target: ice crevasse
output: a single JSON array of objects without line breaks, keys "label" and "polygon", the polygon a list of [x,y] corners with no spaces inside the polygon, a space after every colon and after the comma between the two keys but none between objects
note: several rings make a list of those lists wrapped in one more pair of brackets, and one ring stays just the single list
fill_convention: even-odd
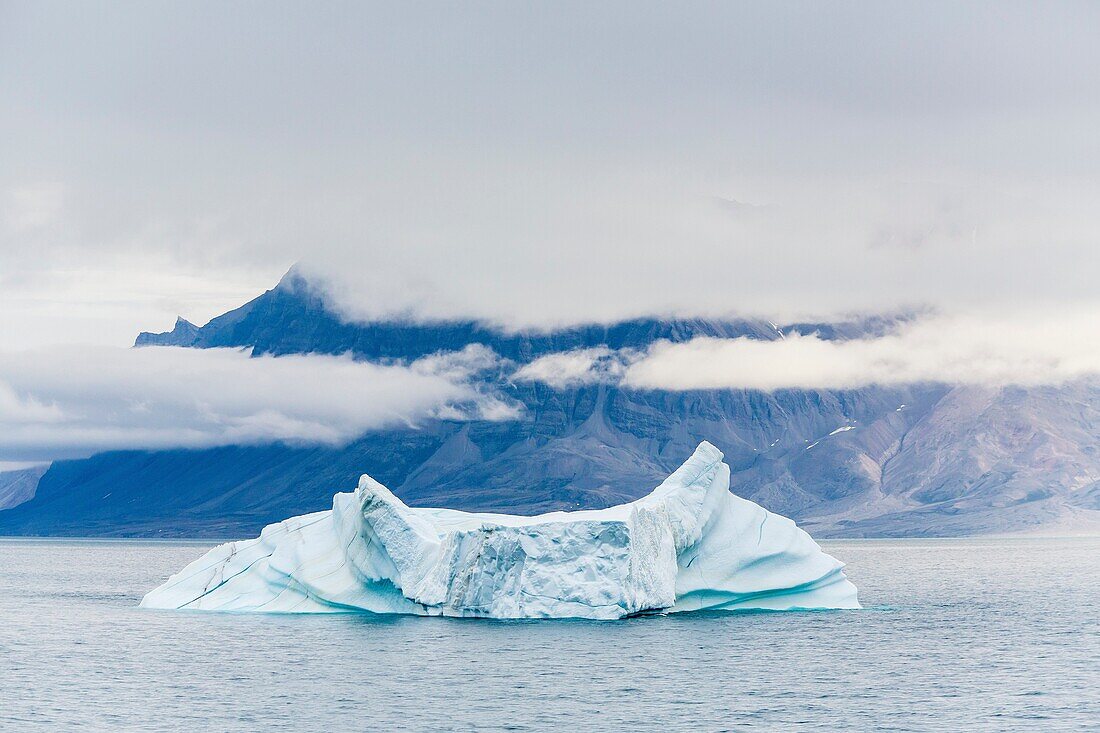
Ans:
[{"label": "ice crevasse", "polygon": [[257,539],[227,543],[214,548],[143,598],[143,608],[244,612],[311,613],[359,611],[378,613],[503,618],[571,618],[612,619],[647,613],[723,610],[858,609],[857,588],[844,576],[843,563],[823,552],[810,536],[790,521],[730,492],[730,471],[718,449],[704,441],[687,461],[646,497],[607,509],[520,516],[408,507],[377,481],[364,474],[355,493],[336,493],[331,510],[296,517],[265,527]]}]

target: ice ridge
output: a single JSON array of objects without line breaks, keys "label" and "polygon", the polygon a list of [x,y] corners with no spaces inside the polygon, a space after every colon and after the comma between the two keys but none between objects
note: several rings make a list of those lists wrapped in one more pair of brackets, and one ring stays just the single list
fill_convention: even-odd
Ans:
[{"label": "ice ridge", "polygon": [[408,507],[381,483],[364,474],[355,492],[335,494],[332,509],[289,519],[264,528],[258,539],[228,543],[214,548],[144,597],[141,606],[149,608],[247,612],[316,613],[355,611],[464,617],[616,619],[646,613],[722,610],[859,609],[856,587],[844,575],[842,563],[829,555],[792,522],[730,492],[730,471],[717,447],[703,441],[688,460],[648,495],[633,502],[601,510],[551,513],[532,517]]}]

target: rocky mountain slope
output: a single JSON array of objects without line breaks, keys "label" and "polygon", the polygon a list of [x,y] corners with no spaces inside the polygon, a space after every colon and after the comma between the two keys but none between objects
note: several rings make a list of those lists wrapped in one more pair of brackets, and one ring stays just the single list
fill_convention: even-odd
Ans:
[{"label": "rocky mountain slope", "polygon": [[0,510],[16,506],[33,498],[39,481],[49,466],[41,465],[15,470],[0,472]]},{"label": "rocky mountain slope", "polygon": [[[557,389],[540,383],[512,382],[504,369],[483,375],[486,386],[525,406],[521,419],[503,422],[432,422],[415,428],[371,433],[342,448],[274,445],[193,450],[116,452],[53,464],[38,483],[33,498],[0,513],[0,534],[187,536],[248,536],[267,523],[329,506],[332,493],[353,488],[360,473],[369,472],[410,504],[527,514],[557,509],[601,508],[642,496],[686,458],[701,440],[709,440],[725,452],[735,492],[796,519],[820,536],[931,536],[1039,531],[1092,531],[1100,529],[1100,383],[1082,382],[1059,388],[987,389],[924,385],[833,390],[663,392],[596,384]],[[171,333],[139,335],[137,345],[252,346],[255,353],[349,353],[371,360],[410,360],[480,342],[514,366],[548,353],[588,347],[641,348],[658,339],[682,341],[699,335],[775,339],[793,331],[818,333],[827,338],[851,338],[888,331],[894,319],[778,327],[764,321],[642,320],[537,333],[509,333],[474,322],[422,324],[400,322],[346,323],[328,308],[322,295],[291,274],[276,288],[199,328],[181,319]]]}]

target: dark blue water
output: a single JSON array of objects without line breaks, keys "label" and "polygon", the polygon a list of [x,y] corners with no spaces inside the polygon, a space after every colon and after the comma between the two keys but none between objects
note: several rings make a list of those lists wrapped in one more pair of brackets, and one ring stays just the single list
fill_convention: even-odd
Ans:
[{"label": "dark blue water", "polygon": [[1100,539],[1016,539],[1012,540],[858,541],[825,543],[827,549],[846,561],[868,610],[856,612],[770,613],[643,618],[619,622],[503,622],[410,618],[257,616],[141,611],[135,607],[142,594],[205,550],[205,545],[131,542],[0,541],[0,729],[7,731],[178,731],[521,730],[905,730],[1100,730]]}]

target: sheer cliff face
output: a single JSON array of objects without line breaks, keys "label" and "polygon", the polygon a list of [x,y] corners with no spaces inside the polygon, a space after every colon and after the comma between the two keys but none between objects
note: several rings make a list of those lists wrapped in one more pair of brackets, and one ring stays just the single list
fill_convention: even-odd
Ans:
[{"label": "sheer cliff face", "polygon": [[[34,499],[0,513],[0,533],[237,536],[256,532],[263,524],[325,507],[334,491],[352,488],[361,472],[370,472],[410,505],[528,514],[559,509],[600,508],[638,498],[666,476],[704,438],[725,452],[735,492],[801,522],[817,536],[923,536],[1100,529],[1100,385],[1091,381],[1059,388],[987,390],[926,385],[834,391],[811,390],[656,392],[597,385],[556,389],[538,383],[513,383],[502,373],[486,375],[487,385],[524,404],[524,418],[506,423],[433,423],[418,429],[369,434],[343,449],[275,446],[191,451],[126,452],[55,464],[40,482]],[[698,335],[775,339],[777,329],[765,321],[645,320],[537,334],[508,334],[471,322],[422,325],[394,322],[359,325],[342,322],[306,284],[290,276],[277,288],[197,329],[182,320],[171,333],[141,335],[137,343],[196,346],[253,346],[258,353],[351,352],[368,359],[411,359],[480,342],[518,365],[546,353],[585,347],[641,348],[657,339],[686,340]],[[788,328],[842,339],[890,328],[888,319],[824,326],[801,324]]]},{"label": "sheer cliff face", "polygon": [[16,506],[32,499],[39,481],[49,467],[43,465],[23,469],[0,472],[0,510]]}]

